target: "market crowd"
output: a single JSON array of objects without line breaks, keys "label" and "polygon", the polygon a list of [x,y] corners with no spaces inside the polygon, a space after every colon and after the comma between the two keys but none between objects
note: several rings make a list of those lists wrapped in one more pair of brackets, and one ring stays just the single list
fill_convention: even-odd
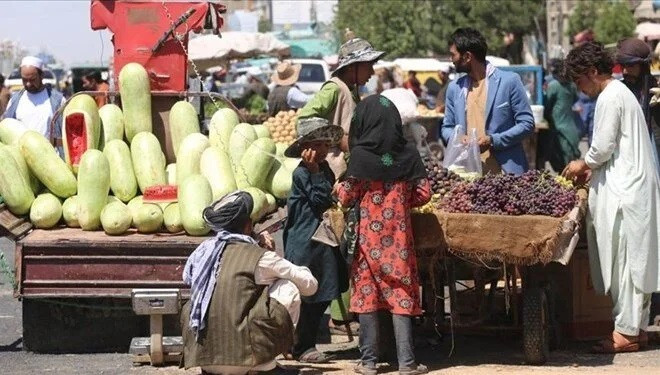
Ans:
[{"label": "market crowd", "polygon": [[[247,88],[242,100],[247,103],[261,98],[272,113],[299,107],[296,139],[284,155],[302,159],[293,174],[292,189],[287,202],[288,216],[284,229],[284,249],[277,248],[268,234],[255,235],[250,217],[254,203],[250,195],[239,191],[224,197],[204,210],[203,218],[216,234],[193,251],[184,268],[184,280],[191,288],[191,297],[182,316],[185,367],[201,367],[206,374],[286,374],[298,371],[280,367],[275,360],[281,353],[302,363],[326,363],[334,357],[317,349],[317,332],[326,311],[331,307],[333,329],[358,330],[361,359],[354,372],[375,375],[383,358],[379,344],[384,323],[393,327],[399,373],[403,375],[424,374],[429,370],[415,359],[412,318],[422,313],[419,276],[411,222],[411,208],[425,205],[432,197],[425,167],[416,147],[403,136],[411,117],[402,109],[411,101],[414,106],[425,91],[413,71],[400,86],[385,72],[379,79],[378,92],[362,98],[360,90],[374,74],[374,65],[386,52],[376,51],[368,41],[354,37],[340,47],[338,65],[317,94],[308,97],[296,85],[301,66],[285,61],[276,68],[270,89],[255,71],[247,75]],[[612,296],[614,331],[593,349],[599,352],[612,353],[642,350],[646,345],[652,294],[660,290],[659,218],[660,190],[657,132],[659,89],[649,70],[651,50],[639,39],[620,41],[614,58],[602,45],[591,40],[573,48],[564,61],[553,61],[546,89],[546,116],[551,128],[541,135],[541,159],[569,178],[590,183],[586,228],[593,285],[598,292]],[[535,131],[535,120],[520,76],[498,69],[487,61],[488,46],[481,32],[470,28],[459,28],[451,35],[448,45],[457,79],[450,80],[449,71],[441,72],[433,103],[444,115],[439,136],[447,143],[458,137],[467,143],[468,134],[476,135],[484,173],[523,174],[529,167],[522,142]],[[64,101],[62,94],[42,83],[43,62],[27,56],[19,67],[24,87],[9,99],[0,91],[0,108],[5,118],[17,118],[30,128],[60,139],[61,125],[50,128],[50,119]],[[339,239],[331,230],[327,211],[339,203],[345,210],[346,229]],[[94,73],[86,78],[91,89],[108,90]],[[578,147],[580,138],[588,133],[590,147],[582,159]],[[586,111],[591,102],[594,115],[583,116],[590,123],[582,125],[575,112]],[[623,67],[623,82],[612,78],[615,62]]]},{"label": "market crowd", "polygon": [[[285,62],[276,71],[278,88],[264,95],[279,108],[300,106],[297,139],[284,154],[302,159],[293,174],[293,187],[287,203],[288,217],[284,231],[284,249],[275,249],[269,235],[252,235],[251,196],[240,192],[226,196],[203,211],[205,220],[218,234],[201,245],[189,258],[184,276],[193,294],[186,313],[181,317],[185,340],[184,367],[200,366],[204,373],[298,373],[279,366],[275,360],[281,353],[302,363],[326,363],[334,358],[316,348],[318,327],[330,304],[344,305],[344,313],[331,320],[337,325],[358,321],[360,358],[355,373],[376,374],[383,357],[379,345],[383,323],[393,326],[399,374],[423,374],[429,370],[415,359],[411,318],[421,314],[420,284],[411,223],[411,209],[425,204],[432,198],[427,173],[415,145],[404,139],[404,128],[410,120],[403,110],[407,100],[415,102],[422,91],[413,71],[402,88],[389,87],[380,93],[361,98],[359,89],[373,74],[373,64],[385,54],[375,50],[368,41],[353,37],[340,47],[338,67],[316,95],[304,99],[293,87],[297,67]],[[600,43],[588,42],[574,48],[564,61],[554,61],[546,91],[550,129],[544,136],[551,149],[544,149],[553,168],[570,179],[590,182],[587,229],[593,284],[600,293],[609,293],[613,301],[614,332],[593,348],[596,352],[611,353],[642,350],[646,345],[652,292],[660,291],[659,228],[660,178],[652,125],[657,112],[648,67],[650,51],[638,40],[622,40],[614,59]],[[484,173],[523,174],[529,167],[521,142],[535,131],[535,123],[524,87],[518,75],[498,69],[486,60],[488,46],[479,31],[464,27],[453,32],[448,44],[453,65],[461,77],[447,84],[441,105],[444,115],[440,135],[445,142],[476,134]],[[589,149],[583,159],[577,147],[581,129],[574,110],[579,91],[595,102]],[[338,203],[345,209],[346,228],[340,239],[331,230],[326,211]],[[624,82],[612,78],[612,71],[615,61],[623,66]],[[255,82],[254,93],[262,91]]]}]

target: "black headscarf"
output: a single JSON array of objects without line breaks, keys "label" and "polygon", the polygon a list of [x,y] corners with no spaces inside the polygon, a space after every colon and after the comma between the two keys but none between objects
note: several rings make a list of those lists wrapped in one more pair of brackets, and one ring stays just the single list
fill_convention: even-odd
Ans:
[{"label": "black headscarf", "polygon": [[211,229],[217,232],[224,231],[242,234],[244,228],[250,217],[253,207],[253,200],[250,194],[242,191],[237,191],[222,198],[204,209],[203,214],[204,219]]},{"label": "black headscarf", "polygon": [[358,103],[351,124],[349,135],[349,147],[350,155],[346,175],[355,178],[376,181],[411,181],[428,177],[420,156],[415,146],[406,142],[403,133],[401,117],[395,105],[386,97],[379,95],[373,95]]}]

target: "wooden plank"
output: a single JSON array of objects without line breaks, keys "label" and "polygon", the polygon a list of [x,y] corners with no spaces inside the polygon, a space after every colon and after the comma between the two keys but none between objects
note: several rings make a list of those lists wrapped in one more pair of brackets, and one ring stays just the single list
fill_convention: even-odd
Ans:
[{"label": "wooden plank", "polygon": [[0,235],[6,236],[14,240],[22,237],[32,229],[32,225],[26,217],[19,217],[12,214],[4,203],[0,203]]},{"label": "wooden plank", "polygon": [[[69,287],[65,288],[59,287],[41,287],[26,286],[23,290],[21,297],[26,299],[35,298],[39,299],[44,298],[125,298],[131,298],[131,293],[133,288],[129,287],[120,288],[104,287],[87,288],[83,287]],[[190,298],[190,290],[181,288],[182,299],[187,300]],[[146,288],[155,286],[147,284],[140,284],[134,288]]]},{"label": "wooden plank", "polygon": [[118,236],[110,236],[101,231],[83,231],[78,228],[58,228],[49,230],[35,230],[20,241],[27,247],[43,246],[54,247],[67,247],[72,246],[81,247],[85,246],[92,247],[127,247],[138,246],[144,248],[178,247],[182,246],[196,246],[209,237],[196,237],[179,234],[160,233],[152,234],[143,234],[139,233],[134,229],[130,229],[126,234]]}]

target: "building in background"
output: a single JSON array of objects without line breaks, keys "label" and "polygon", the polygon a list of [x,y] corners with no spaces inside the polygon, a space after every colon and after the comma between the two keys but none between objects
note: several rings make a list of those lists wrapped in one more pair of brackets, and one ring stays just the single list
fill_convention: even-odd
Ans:
[{"label": "building in background", "polygon": [[20,45],[20,43],[7,39],[0,41],[0,72],[6,77],[18,66],[20,62],[23,57],[28,55],[28,51]]},{"label": "building in background", "polygon": [[569,18],[575,8],[580,0],[548,0],[546,3],[547,40],[547,50],[549,58],[559,58],[564,56],[566,51],[570,50],[570,38],[567,34],[569,26]]}]

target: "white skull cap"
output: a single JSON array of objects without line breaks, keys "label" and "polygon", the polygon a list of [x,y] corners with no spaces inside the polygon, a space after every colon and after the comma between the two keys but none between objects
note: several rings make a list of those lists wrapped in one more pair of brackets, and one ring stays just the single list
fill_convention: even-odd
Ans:
[{"label": "white skull cap", "polygon": [[44,66],[44,64],[42,60],[37,57],[31,56],[27,56],[23,58],[21,62],[20,67],[34,67],[38,69],[43,70]]}]

